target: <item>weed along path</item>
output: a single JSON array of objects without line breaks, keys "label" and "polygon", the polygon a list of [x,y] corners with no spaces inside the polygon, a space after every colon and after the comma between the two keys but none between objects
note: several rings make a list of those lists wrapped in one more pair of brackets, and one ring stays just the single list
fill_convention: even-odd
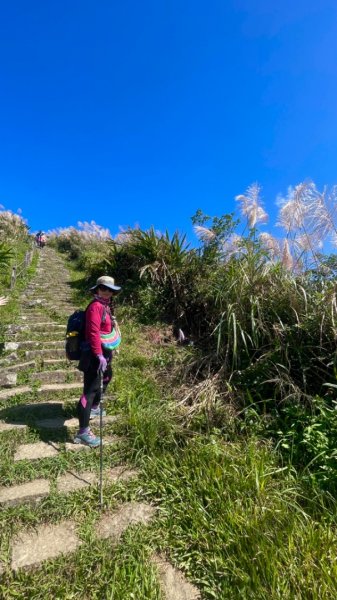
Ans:
[{"label": "weed along path", "polygon": [[[51,248],[45,248],[40,254],[36,273],[21,298],[21,312],[16,322],[9,326],[0,365],[0,597],[6,599],[16,598],[39,599],[54,598],[58,600],[72,598],[124,600],[195,600],[201,597],[197,588],[165,558],[165,548],[160,542],[161,503],[147,481],[146,470],[141,470],[147,460],[142,458],[142,443],[149,446],[151,439],[151,422],[145,423],[148,429],[145,440],[133,435],[140,415],[132,410],[134,399],[124,385],[126,378],[131,386],[134,377],[143,370],[131,350],[128,356],[128,343],[136,333],[129,328],[117,365],[111,396],[106,399],[107,415],[104,419],[103,493],[105,506],[100,511],[99,496],[99,452],[72,442],[77,425],[76,406],[82,385],[82,374],[65,358],[64,349],[65,326],[68,315],[76,308],[72,299],[71,277],[61,257]],[[100,426],[98,420],[91,423],[94,430]],[[191,575],[187,564],[185,572]]]}]

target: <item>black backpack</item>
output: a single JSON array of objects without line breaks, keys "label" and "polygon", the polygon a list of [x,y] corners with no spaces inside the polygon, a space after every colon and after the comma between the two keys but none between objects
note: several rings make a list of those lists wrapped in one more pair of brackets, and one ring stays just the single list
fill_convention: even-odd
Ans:
[{"label": "black backpack", "polygon": [[[65,350],[68,360],[73,360],[77,361],[80,360],[81,354],[85,341],[85,324],[86,310],[77,310],[68,317],[66,333]],[[104,323],[106,318],[107,308],[105,306],[102,318],[102,323]]]}]

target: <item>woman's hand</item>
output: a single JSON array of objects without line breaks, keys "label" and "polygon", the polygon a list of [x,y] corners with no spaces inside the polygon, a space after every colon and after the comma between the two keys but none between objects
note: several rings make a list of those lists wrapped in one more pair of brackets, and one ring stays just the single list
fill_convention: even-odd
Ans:
[{"label": "woman's hand", "polygon": [[0,296],[0,306],[5,305],[7,304],[8,300],[8,298],[3,296]]},{"label": "woman's hand", "polygon": [[105,357],[101,354],[100,353],[97,357],[99,361],[98,371],[104,373],[107,367],[107,361]]}]

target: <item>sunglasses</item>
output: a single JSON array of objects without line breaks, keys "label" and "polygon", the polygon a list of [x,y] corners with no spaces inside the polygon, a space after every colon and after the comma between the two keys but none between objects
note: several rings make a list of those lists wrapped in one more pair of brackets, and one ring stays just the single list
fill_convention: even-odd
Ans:
[{"label": "sunglasses", "polygon": [[113,290],[107,286],[105,285],[101,285],[103,284],[99,285],[99,289],[101,289],[103,291],[108,291],[113,293],[115,291]]}]

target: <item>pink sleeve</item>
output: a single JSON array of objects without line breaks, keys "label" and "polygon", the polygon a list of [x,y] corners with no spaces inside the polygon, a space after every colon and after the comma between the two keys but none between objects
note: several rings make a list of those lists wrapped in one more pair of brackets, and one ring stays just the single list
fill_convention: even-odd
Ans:
[{"label": "pink sleeve", "polygon": [[102,354],[102,349],[100,337],[100,331],[103,312],[104,308],[103,305],[98,302],[93,302],[88,306],[86,313],[86,341],[89,342],[92,351],[95,355]]}]

